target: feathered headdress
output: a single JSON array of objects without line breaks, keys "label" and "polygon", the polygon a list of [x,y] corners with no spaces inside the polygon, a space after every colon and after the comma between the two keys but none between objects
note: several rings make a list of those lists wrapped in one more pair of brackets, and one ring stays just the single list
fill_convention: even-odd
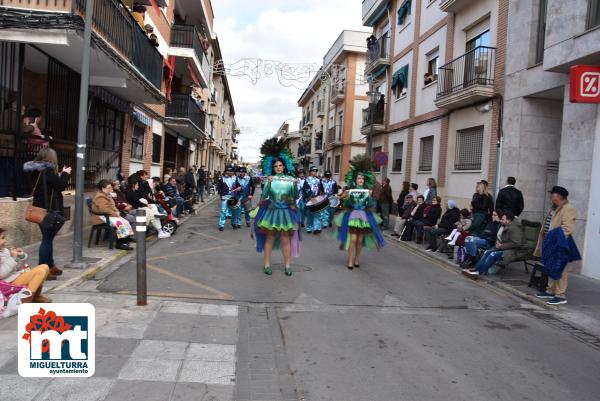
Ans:
[{"label": "feathered headdress", "polygon": [[287,141],[277,137],[266,139],[260,149],[262,156],[261,163],[264,176],[269,176],[273,174],[272,168],[273,166],[273,162],[278,158],[283,161],[289,174],[293,175],[295,163],[294,158],[289,148],[287,148]]},{"label": "feathered headdress", "polygon": [[365,180],[364,186],[367,188],[372,188],[375,180],[375,178],[372,172],[375,168],[374,164],[365,154],[360,154],[355,156],[350,162],[350,168],[348,172],[345,177],[345,182],[348,186],[352,187],[356,186],[356,179],[358,175],[363,175]]}]

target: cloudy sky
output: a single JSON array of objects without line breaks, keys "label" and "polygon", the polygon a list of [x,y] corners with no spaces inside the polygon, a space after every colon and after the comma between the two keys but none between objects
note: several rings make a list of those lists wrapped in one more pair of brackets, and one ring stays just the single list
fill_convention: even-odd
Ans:
[{"label": "cloudy sky", "polygon": [[[366,30],[361,25],[362,0],[212,0],[215,16],[214,29],[218,36],[224,61],[238,67],[244,65],[236,62],[243,58],[274,60],[292,64],[313,64],[316,70],[321,64],[324,56],[343,29]],[[259,147],[264,139],[275,134],[284,120],[301,116],[301,110],[296,105],[305,85],[300,74],[300,82],[287,80],[279,81],[275,76],[267,77],[262,76],[255,84],[246,76],[229,76],[228,78],[236,111],[236,121],[241,130],[239,138],[239,153],[246,161],[256,161],[259,156]],[[241,72],[241,67],[235,70]]]}]

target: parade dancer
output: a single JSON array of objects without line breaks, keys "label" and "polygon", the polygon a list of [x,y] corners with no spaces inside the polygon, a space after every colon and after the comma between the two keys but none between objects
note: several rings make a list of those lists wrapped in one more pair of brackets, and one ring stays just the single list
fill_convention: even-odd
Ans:
[{"label": "parade dancer", "polygon": [[[305,202],[324,193],[323,186],[320,179],[317,176],[318,169],[314,166],[310,168],[310,176],[306,178],[303,189],[304,198]],[[322,229],[322,212],[313,213],[306,209],[306,232],[309,233],[319,234]]]},{"label": "parade dancer", "polygon": [[297,180],[292,176],[294,168],[294,160],[285,142],[276,138],[272,138],[265,141],[261,147],[263,172],[266,178],[259,207],[252,212],[254,219],[254,232],[256,239],[256,248],[259,253],[264,251],[264,274],[272,275],[271,262],[271,256],[273,249],[281,249],[283,256],[286,276],[292,276],[292,270],[290,265],[292,256],[300,256],[300,219],[296,203],[298,195],[297,186]]},{"label": "parade dancer", "polygon": [[241,217],[242,208],[245,216],[246,226],[250,228],[250,220],[251,222],[250,212],[252,209],[252,200],[254,195],[255,189],[255,185],[251,177],[247,173],[246,167],[242,166],[238,168],[238,182],[241,190],[240,191],[239,199],[240,203],[240,211],[237,216],[236,226],[241,229],[242,218]]},{"label": "parade dancer", "polygon": [[219,179],[217,187],[221,200],[221,204],[219,224],[219,230],[224,232],[224,227],[228,216],[230,216],[231,225],[234,230],[238,228],[236,224],[238,219],[238,215],[240,212],[240,208],[230,206],[229,201],[234,198],[238,198],[240,189],[238,181],[235,175],[235,168],[232,166],[228,166],[224,175]]},{"label": "parade dancer", "polygon": [[344,194],[344,213],[338,215],[335,221],[337,228],[335,235],[340,242],[340,247],[348,251],[347,268],[351,270],[355,267],[359,269],[361,252],[363,247],[369,248],[382,247],[385,243],[383,235],[379,227],[382,220],[378,215],[373,214],[372,210],[375,206],[375,201],[371,196],[373,184],[375,180],[372,171],[372,164],[365,155],[357,155],[351,162],[351,167],[345,178],[345,182],[349,186],[350,190]]},{"label": "parade dancer", "polygon": [[[338,194],[338,186],[335,180],[331,179],[332,175],[331,171],[327,170],[324,175],[324,178],[321,180],[325,196],[326,194],[328,198]],[[322,213],[322,224],[324,228],[332,226],[332,222],[337,208],[330,205],[329,207],[325,209]]]},{"label": "parade dancer", "polygon": [[299,195],[296,202],[299,211],[301,222],[301,226],[304,227],[306,218],[305,203],[303,195],[303,190],[305,181],[306,181],[304,169],[297,169],[297,188]]}]

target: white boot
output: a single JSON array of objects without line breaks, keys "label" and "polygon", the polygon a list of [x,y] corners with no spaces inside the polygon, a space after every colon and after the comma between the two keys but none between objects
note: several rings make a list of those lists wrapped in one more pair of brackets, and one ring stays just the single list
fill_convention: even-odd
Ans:
[{"label": "white boot", "polygon": [[158,231],[158,238],[161,239],[169,238],[171,235],[170,233],[164,232],[162,229]]}]

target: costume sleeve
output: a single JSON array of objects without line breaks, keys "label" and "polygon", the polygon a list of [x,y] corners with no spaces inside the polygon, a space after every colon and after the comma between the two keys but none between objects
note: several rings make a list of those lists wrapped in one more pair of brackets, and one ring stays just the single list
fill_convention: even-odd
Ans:
[{"label": "costume sleeve", "polygon": [[271,190],[271,182],[268,181],[268,177],[265,178],[265,183],[261,196],[262,199],[266,199],[269,198]]}]

